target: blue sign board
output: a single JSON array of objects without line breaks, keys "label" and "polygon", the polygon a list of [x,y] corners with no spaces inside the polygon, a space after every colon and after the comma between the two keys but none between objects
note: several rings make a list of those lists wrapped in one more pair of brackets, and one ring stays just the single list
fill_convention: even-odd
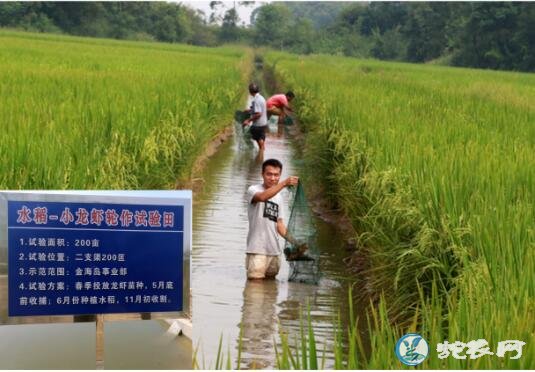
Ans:
[{"label": "blue sign board", "polygon": [[8,201],[8,256],[9,316],[67,315],[139,312],[162,312],[183,310],[183,269],[184,207],[175,205],[151,205],[95,203],[24,201]]}]

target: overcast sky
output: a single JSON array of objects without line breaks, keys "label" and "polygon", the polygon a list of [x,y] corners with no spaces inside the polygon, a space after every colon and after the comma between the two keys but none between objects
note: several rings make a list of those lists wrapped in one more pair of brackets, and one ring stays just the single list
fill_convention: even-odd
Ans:
[{"label": "overcast sky", "polygon": [[[250,25],[250,16],[253,10],[258,7],[268,2],[269,1],[255,1],[253,5],[247,6],[239,6],[237,1],[223,1],[223,5],[220,5],[216,8],[218,9],[217,14],[222,17],[225,11],[233,7],[235,2],[237,8],[240,19],[240,26],[244,21],[245,25]],[[208,20],[212,11],[209,5],[211,1],[181,1],[179,2],[190,7],[194,9],[198,9],[204,11],[207,20]]]}]

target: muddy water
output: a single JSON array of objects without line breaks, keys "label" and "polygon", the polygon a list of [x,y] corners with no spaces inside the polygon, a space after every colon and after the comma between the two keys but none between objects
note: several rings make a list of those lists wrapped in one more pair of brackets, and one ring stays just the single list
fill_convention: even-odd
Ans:
[{"label": "muddy water", "polygon": [[[333,355],[329,353],[333,340],[333,330],[336,316],[340,313],[342,324],[347,324],[347,308],[348,286],[352,281],[341,260],[348,254],[344,250],[342,240],[335,228],[316,219],[323,277],[318,285],[288,282],[288,265],[283,259],[281,270],[275,281],[247,281],[245,267],[245,245],[248,227],[245,194],[247,187],[252,184],[261,183],[261,160],[255,147],[245,145],[237,135],[221,147],[205,169],[203,191],[195,196],[192,265],[193,317],[194,347],[198,347],[197,361],[201,367],[209,368],[214,366],[221,335],[225,360],[230,350],[235,368],[240,327],[243,331],[241,358],[241,368],[271,368],[275,366],[274,338],[279,342],[279,332],[281,328],[288,334],[291,341],[299,334],[300,314],[305,320],[306,305],[310,305],[310,313],[320,357],[325,346],[327,353],[326,367],[333,366]],[[264,158],[278,158],[284,165],[282,177],[299,174],[297,155],[286,127],[271,126],[266,143]]]}]

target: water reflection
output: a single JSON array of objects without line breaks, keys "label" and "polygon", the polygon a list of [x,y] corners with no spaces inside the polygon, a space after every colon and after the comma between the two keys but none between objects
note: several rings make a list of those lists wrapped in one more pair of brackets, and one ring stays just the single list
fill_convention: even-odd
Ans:
[{"label": "water reflection", "polygon": [[[72,316],[69,323],[0,325],[0,369],[80,369],[89,370],[96,368],[96,328],[94,322],[72,323]],[[104,368],[112,369],[191,369],[192,361],[192,345],[190,340],[167,331],[169,325],[162,321],[150,320],[144,321],[133,320],[129,321],[104,322]]]},{"label": "water reflection", "polygon": [[245,368],[251,369],[268,368],[275,359],[273,340],[277,332],[277,312],[276,305],[278,293],[278,281],[274,280],[246,280],[243,295],[242,320],[239,326],[242,332],[242,363]]}]

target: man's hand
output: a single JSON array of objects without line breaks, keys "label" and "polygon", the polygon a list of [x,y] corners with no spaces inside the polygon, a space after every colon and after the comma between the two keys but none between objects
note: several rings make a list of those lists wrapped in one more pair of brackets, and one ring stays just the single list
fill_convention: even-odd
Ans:
[{"label": "man's hand", "polygon": [[300,260],[309,261],[314,260],[313,258],[305,254],[308,250],[308,246],[307,243],[303,243],[291,242],[294,246],[292,250],[288,247],[284,249],[284,253],[286,257],[287,261],[296,261]]},{"label": "man's hand", "polygon": [[289,186],[293,186],[297,185],[299,181],[299,177],[295,176],[291,176],[284,180],[284,185],[285,187]]},{"label": "man's hand", "polygon": [[[268,200],[281,191],[284,187],[297,185],[300,179],[296,176],[291,176],[283,181],[276,184],[261,192],[258,192],[253,196],[252,203],[260,202],[264,202]],[[280,233],[283,237],[286,235],[285,228],[283,232],[282,229]],[[282,222],[280,226],[285,226]]]},{"label": "man's hand", "polygon": [[251,117],[243,121],[242,126],[244,127],[249,124],[256,120],[257,120],[261,117],[261,113],[259,112],[255,112],[257,113],[253,113]]}]

